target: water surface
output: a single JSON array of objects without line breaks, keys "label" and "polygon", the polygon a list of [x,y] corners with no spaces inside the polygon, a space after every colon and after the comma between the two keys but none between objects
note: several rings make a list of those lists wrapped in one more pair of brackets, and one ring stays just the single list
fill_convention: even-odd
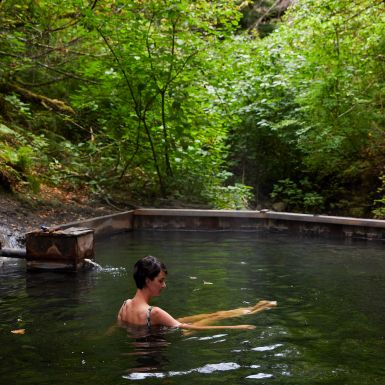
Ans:
[{"label": "water surface", "polygon": [[[385,384],[384,358],[385,354],[385,247],[379,243],[355,243],[275,236],[263,236],[257,233],[217,232],[135,232],[114,237],[96,244],[97,260],[104,270],[78,274],[26,273],[23,262],[8,259],[0,270],[0,384],[23,384],[207,384]],[[250,305],[261,299],[278,300],[278,307],[255,315],[220,322],[224,324],[250,323],[257,327],[251,331],[227,330],[200,332],[186,336],[179,330],[153,330],[152,334],[138,330],[111,329],[121,302],[135,292],[131,269],[136,259],[147,254],[156,255],[166,263],[169,271],[167,291],[153,302],[176,317]],[[25,335],[14,335],[10,330],[25,329]]]}]

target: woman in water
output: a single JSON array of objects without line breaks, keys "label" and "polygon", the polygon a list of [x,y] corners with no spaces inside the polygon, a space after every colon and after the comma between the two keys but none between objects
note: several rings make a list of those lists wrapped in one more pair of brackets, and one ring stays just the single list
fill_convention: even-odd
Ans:
[{"label": "woman in water", "polygon": [[135,296],[131,299],[126,300],[121,307],[118,316],[118,323],[127,323],[133,325],[162,326],[194,330],[211,329],[255,329],[253,325],[208,326],[217,320],[249,314],[253,314],[270,307],[276,306],[276,302],[266,301],[261,301],[252,307],[247,307],[224,311],[219,311],[214,313],[197,315],[178,319],[173,318],[170,314],[158,307],[150,306],[150,301],[152,297],[159,296],[166,285],[167,270],[164,264],[152,256],[145,256],[134,264],[134,278],[137,288]]}]

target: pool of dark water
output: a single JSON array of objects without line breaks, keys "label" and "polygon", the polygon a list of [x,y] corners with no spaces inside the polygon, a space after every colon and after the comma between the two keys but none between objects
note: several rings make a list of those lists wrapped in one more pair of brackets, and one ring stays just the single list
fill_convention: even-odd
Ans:
[{"label": "pool of dark water", "polygon": [[[23,384],[185,384],[385,384],[385,246],[379,243],[356,243],[233,232],[135,232],[117,236],[96,244],[97,261],[104,268],[79,274],[26,273],[23,261],[6,260],[0,268],[0,384]],[[131,266],[140,257],[147,254],[156,255],[165,262],[169,270],[167,290],[153,302],[177,317],[250,305],[261,299],[277,300],[279,307],[261,313],[220,322],[224,324],[250,323],[257,328],[249,331],[232,330],[208,331],[187,335],[177,330],[154,330],[152,335],[131,330],[110,328],[114,323],[117,312],[123,300],[134,294]],[[25,334],[12,334],[12,330],[25,329]]]}]

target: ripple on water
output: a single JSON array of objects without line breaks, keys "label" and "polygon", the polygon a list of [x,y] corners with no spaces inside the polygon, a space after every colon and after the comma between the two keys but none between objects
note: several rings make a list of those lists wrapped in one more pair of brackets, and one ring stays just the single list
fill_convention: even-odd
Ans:
[{"label": "ripple on water", "polygon": [[148,378],[159,378],[186,375],[196,372],[202,374],[211,374],[217,372],[235,370],[241,368],[239,364],[232,362],[226,362],[228,363],[209,364],[196,368],[186,371],[182,371],[158,372],[147,373],[141,372],[134,372],[123,376],[123,378],[131,380],[142,380]]},{"label": "ripple on water", "polygon": [[208,336],[198,338],[199,341],[213,340],[227,336],[227,334],[216,334],[218,335]]},{"label": "ripple on water", "polygon": [[103,268],[102,266],[101,272],[113,275],[114,276],[122,276],[126,274],[126,268],[124,267],[120,267],[104,266]]},{"label": "ripple on water", "polygon": [[[193,340],[199,341],[203,341],[214,340],[214,341],[215,342],[213,343],[226,340],[221,338],[224,337],[225,337],[229,334],[215,334],[217,335],[209,336],[200,337],[194,336],[186,338],[186,341]],[[219,339],[221,340],[218,340]]]},{"label": "ripple on water", "polygon": [[[161,378],[178,376],[192,374],[190,373],[211,374],[217,372],[236,370],[242,368],[242,366],[236,363],[232,362],[225,362],[227,363],[209,364],[197,368],[185,371],[154,372],[133,372],[127,375],[122,376],[124,379],[133,380],[143,380],[149,378]],[[260,372],[261,373],[252,374],[245,377],[247,379],[262,379],[269,378],[273,377],[273,374]],[[256,369],[260,368],[260,365],[253,365],[249,366],[244,366],[244,368]]]},{"label": "ripple on water", "polygon": [[250,349],[253,351],[259,351],[259,352],[275,350],[277,348],[282,346],[284,344],[275,344],[273,345],[263,346],[257,347]]},{"label": "ripple on water", "polygon": [[239,353],[243,351],[253,351],[262,352],[275,350],[277,348],[283,346],[283,344],[280,343],[276,344],[263,346],[259,346],[254,348],[238,349],[233,349],[232,352],[237,353]]},{"label": "ripple on water", "polygon": [[251,375],[250,375],[244,378],[249,379],[259,379],[270,378],[274,376],[272,374],[264,373],[259,373]]}]

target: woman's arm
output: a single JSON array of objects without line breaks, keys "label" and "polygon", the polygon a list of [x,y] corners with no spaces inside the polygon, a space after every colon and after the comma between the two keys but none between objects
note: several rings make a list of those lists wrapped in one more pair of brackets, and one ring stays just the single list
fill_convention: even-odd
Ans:
[{"label": "woman's arm", "polygon": [[179,328],[183,329],[192,330],[199,330],[224,329],[232,329],[251,330],[256,328],[256,326],[254,325],[247,325],[249,324],[241,325],[212,325],[204,326],[193,324],[180,323]]},{"label": "woman's arm", "polygon": [[153,325],[161,325],[169,327],[177,327],[182,329],[193,330],[200,330],[223,329],[241,329],[246,330],[255,329],[255,325],[221,325],[213,326],[201,325],[185,323],[180,322],[172,317],[170,314],[158,307],[154,307],[151,313],[151,319]]},{"label": "woman's arm", "polygon": [[207,325],[216,321],[224,319],[237,317],[250,314],[254,314],[261,311],[265,310],[269,308],[277,306],[277,301],[271,301],[263,300],[258,302],[253,306],[240,308],[224,311],[218,311],[213,313],[201,314],[197,315],[178,318],[178,321],[182,323],[192,323],[196,325]]}]

